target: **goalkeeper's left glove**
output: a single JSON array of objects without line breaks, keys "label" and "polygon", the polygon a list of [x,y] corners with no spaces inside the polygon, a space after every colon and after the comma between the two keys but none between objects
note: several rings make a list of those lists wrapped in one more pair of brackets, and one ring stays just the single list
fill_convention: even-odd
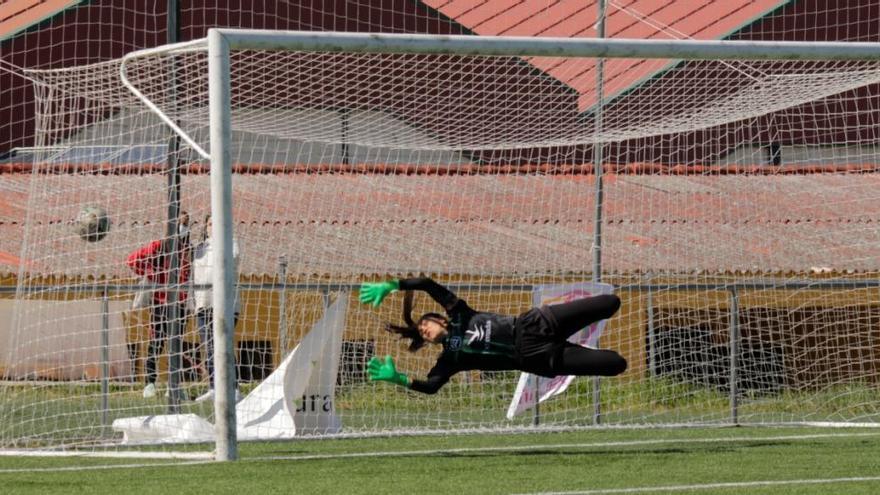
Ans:
[{"label": "goalkeeper's left glove", "polygon": [[410,383],[409,379],[405,374],[397,372],[394,362],[391,356],[385,356],[384,360],[374,356],[369,361],[367,367],[368,376],[371,381],[387,381],[403,387],[408,388]]},{"label": "goalkeeper's left glove", "polygon": [[360,288],[359,299],[360,302],[366,304],[370,304],[374,307],[378,307],[386,296],[392,292],[399,290],[399,280],[391,280],[391,281],[375,283],[363,283]]}]

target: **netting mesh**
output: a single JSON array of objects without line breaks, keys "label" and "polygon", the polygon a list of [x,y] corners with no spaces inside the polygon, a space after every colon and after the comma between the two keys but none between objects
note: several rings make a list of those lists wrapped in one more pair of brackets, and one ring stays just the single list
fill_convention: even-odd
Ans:
[{"label": "netting mesh", "polygon": [[[603,101],[601,127],[597,129],[595,100],[584,106],[577,90],[536,70],[541,58],[381,54],[278,53],[245,51],[234,53],[232,67],[233,129],[274,138],[380,148],[473,151],[524,149],[618,142],[655,136],[669,138],[731,124],[747,129],[750,119],[759,119],[816,102],[831,104],[853,91],[877,83],[880,76],[876,62],[791,62],[693,61],[649,60],[656,77],[647,84],[632,78],[605,76],[618,83]],[[207,122],[207,63],[204,53],[175,54],[173,63],[166,57],[135,59],[126,65],[130,82],[171,117],[198,128]],[[560,75],[567,80],[575,74],[596,80],[596,61],[584,59],[580,65],[567,64],[572,74]],[[180,92],[168,93],[168,64],[172,64]],[[626,61],[612,59],[605,64],[606,75]],[[785,127],[777,123],[764,125],[779,133]],[[273,94],[271,105],[267,106],[266,94]]]},{"label": "netting mesh", "polygon": [[[325,417],[309,434],[360,434],[523,429],[535,424],[559,429],[592,426],[597,382],[602,424],[641,425],[814,422],[876,422],[878,260],[877,63],[696,61],[643,61],[651,78],[626,79],[631,61],[608,60],[605,71],[617,75],[603,104],[561,80],[595,77],[595,59],[555,60],[565,76],[539,71],[555,61],[501,57],[245,52],[232,55],[233,211],[241,310],[235,338],[241,393],[274,387],[271,375],[312,331],[342,331],[337,355],[324,361],[321,382],[293,399],[293,410]],[[129,307],[135,277],[126,257],[165,235],[169,130],[119,80],[119,61],[78,68],[30,73],[38,82],[38,158],[34,164],[16,305],[16,345],[8,354],[5,374],[21,384],[4,390],[0,443],[11,445],[119,442],[112,420],[168,412],[163,393],[167,366],[161,353],[157,398],[143,398],[153,310]],[[506,417],[519,372],[462,372],[436,396],[424,396],[364,380],[364,364],[371,355],[393,355],[400,369],[420,378],[432,367],[436,348],[408,354],[404,344],[381,331],[385,322],[401,322],[401,297],[395,294],[378,310],[358,305],[353,293],[361,281],[420,275],[435,277],[479,310],[516,315],[532,307],[547,284],[582,284],[597,279],[612,284],[624,303],[598,344],[621,352],[630,365],[622,376],[604,380],[577,379],[566,393],[510,420]],[[129,81],[202,148],[209,149],[206,54],[193,50],[132,59],[125,68]],[[182,164],[181,207],[190,214],[192,262],[196,263],[211,197],[206,161],[185,144],[174,156]],[[208,389],[209,380],[194,308],[183,308],[183,387],[193,398]],[[74,233],[76,214],[87,205],[101,205],[112,219],[111,232],[100,242],[85,242]],[[596,151],[601,146],[603,175],[601,238],[596,237]],[[92,367],[108,348],[111,389],[101,392],[94,381],[107,372]],[[182,410],[212,421],[210,402],[186,402]],[[439,309],[426,295],[418,296],[416,314]],[[343,327],[322,326],[326,315],[344,312]],[[107,308],[83,302],[108,289]],[[263,425],[263,437],[283,436],[283,426]],[[105,328],[109,342],[94,341]]]}]

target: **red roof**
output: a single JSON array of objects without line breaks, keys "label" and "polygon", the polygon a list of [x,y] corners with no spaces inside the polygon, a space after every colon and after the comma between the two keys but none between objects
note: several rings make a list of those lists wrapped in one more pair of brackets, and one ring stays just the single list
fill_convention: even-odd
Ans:
[{"label": "red roof", "polygon": [[[287,255],[289,273],[341,277],[407,272],[526,275],[590,272],[594,197],[591,176],[549,175],[473,175],[447,176],[332,174],[268,174],[234,176],[236,233],[243,253],[241,271],[248,274],[276,273],[279,255]],[[880,173],[845,174],[692,176],[607,175],[603,257],[606,273],[808,272],[816,266],[839,271],[875,272],[880,269],[880,202],[876,202]],[[129,252],[164,233],[166,177],[159,174],[135,176],[71,175],[37,176],[40,208],[29,213],[33,228],[26,234],[22,218],[6,218],[0,225],[0,250],[18,254],[22,238],[29,248],[21,255],[33,263],[34,272],[79,275],[127,275],[124,259]],[[109,236],[96,244],[82,241],[73,232],[71,223],[80,206],[89,203],[101,204],[109,211],[114,225]],[[209,178],[205,175],[185,175],[182,182],[183,206],[196,220],[209,210]],[[33,176],[21,174],[0,174],[0,191],[22,188]]]},{"label": "red roof", "polygon": [[0,12],[0,40],[11,37],[23,30],[71,6],[78,4],[82,0],[8,0],[3,3],[3,8]]},{"label": "red roof", "polygon": [[[384,0],[361,3],[356,11],[344,7],[345,2],[259,2],[252,0],[233,2],[241,8],[230,8],[228,2],[193,0],[181,12],[182,40],[202,36],[209,24],[257,28],[455,34],[470,32],[481,34],[531,34],[538,36],[587,36],[594,31],[596,1],[584,2],[544,0],[473,2],[462,0],[430,0],[419,2]],[[874,0],[854,0],[829,11],[819,3],[758,0],[630,0],[608,4],[608,37],[634,36],[644,31],[645,36],[713,38],[727,36],[749,39],[851,40],[876,41],[880,6]],[[485,115],[485,120],[475,119],[473,108],[462,104],[449,114],[458,117],[454,129],[479,130],[480,143],[494,140],[500,134],[513,135],[524,127],[519,119],[529,119],[531,129],[552,130],[566,126],[588,128],[592,117],[581,112],[593,103],[594,68],[588,64],[576,69],[571,61],[531,60],[532,66],[516,59],[490,69],[453,71],[464,80],[446,82],[430,90],[458,94],[475,85],[485,88],[497,83],[500,96],[517,115]],[[124,0],[94,0],[69,10],[46,27],[3,41],[7,62],[28,68],[90,63],[121,55],[133,49],[160,44],[164,38],[164,5]],[[706,69],[699,63],[644,79],[666,68],[662,62],[618,61],[606,64],[606,96],[621,94],[604,108],[605,125],[617,116],[632,114],[634,108],[645,114],[644,100],[659,102],[649,109],[655,117],[665,116],[668,90],[687,86],[693,71]],[[14,147],[32,145],[33,91],[29,84],[11,73],[0,71],[0,116],[0,135],[11,136],[0,142],[0,156]],[[712,129],[682,137],[693,144],[671,155],[658,140],[627,141],[617,145],[620,162],[700,163],[714,160],[702,142],[729,140],[728,129]],[[531,148],[507,152],[500,150],[474,150],[470,158],[481,163],[518,164],[591,162],[593,149],[587,145],[565,146],[550,138]],[[771,139],[782,144],[828,144],[801,138],[801,132],[777,132],[776,126],[757,121],[736,139],[766,145]],[[409,123],[443,136],[444,123],[432,120],[437,113],[407,105],[389,111],[402,113]],[[863,95],[845,96],[846,105],[877,112],[880,107]],[[817,106],[810,112],[821,125],[846,113]],[[803,128],[816,128],[802,116],[772,113],[768,121],[804,122]],[[732,77],[726,86],[703,92],[703,98],[715,98],[738,82]],[[516,92],[541,95],[546,101],[529,100]],[[507,73],[516,73],[520,83],[503,82]],[[317,99],[316,103],[338,108],[337,102]],[[620,93],[637,83],[639,91]],[[544,67],[552,77],[547,77],[534,67]],[[852,135],[840,137],[838,141],[859,139]],[[760,15],[785,4],[771,15]],[[422,77],[422,81],[439,81],[432,77]],[[340,85],[349,88],[348,81],[340,80]],[[101,24],[100,33],[90,27]],[[878,98],[871,88],[869,98]],[[689,97],[678,101],[698,101]]]},{"label": "red roof", "polygon": [[[343,276],[396,270],[456,273],[543,274],[589,271],[593,226],[590,176],[538,175],[483,175],[437,176],[326,174],[236,175],[236,230],[244,252],[243,273],[274,273],[280,253],[289,256],[291,273]],[[608,272],[650,272],[803,271],[822,266],[837,270],[876,271],[880,268],[877,191],[880,173],[802,175],[608,176],[603,265]],[[17,254],[23,239],[35,272],[89,275],[125,275],[125,254],[164,232],[164,177],[158,174],[133,176],[74,175],[38,176],[44,196],[36,201],[41,207],[27,210],[28,175],[1,174],[0,183],[0,250]],[[330,30],[458,33],[460,27],[425,14],[427,4],[478,35],[595,36],[595,2],[494,0],[485,2],[431,0],[395,3],[402,13],[379,1],[363,7],[369,15],[344,17],[335,5],[285,11],[283,16],[254,7],[251,27]],[[56,66],[65,61],[91,62],[162,41],[161,29],[150,31],[138,24],[149,17],[127,0],[123,21],[112,21],[114,1],[89,2],[57,20],[58,26],[5,41],[16,64],[34,57],[33,66]],[[653,1],[630,0],[609,6],[607,37],[720,38],[729,34],[784,2],[756,0]],[[743,36],[754,38],[876,39],[877,6],[865,0],[830,14],[813,2],[788,2],[793,14],[770,16]],[[574,70],[568,62],[544,58],[529,60],[554,78],[523,70],[537,80],[557,79],[582,111],[593,104],[593,67]],[[91,245],[72,235],[70,222],[81,204],[99,203],[109,210],[114,223],[110,236]],[[672,155],[649,139],[633,144],[633,156],[612,152],[623,164],[638,160],[671,163],[701,163],[701,134],[681,140],[695,157]],[[630,60],[606,66],[606,95],[616,95],[665,67]],[[184,39],[203,35],[208,19],[220,25],[246,25],[226,8],[196,4],[183,14]],[[817,110],[813,118],[821,127],[798,116],[803,128],[820,130],[839,126],[832,120],[853,113],[845,104],[877,109],[875,93],[850,97],[827,113]],[[197,218],[208,209],[208,178],[203,175],[184,176],[184,206]],[[514,150],[527,164],[590,162],[562,146],[546,156],[531,150]],[[663,86],[664,80],[687,83],[687,70],[677,79],[667,73],[643,86]],[[29,103],[33,92],[0,93],[12,102]],[[757,130],[733,142],[767,143]],[[492,121],[516,128],[521,120],[505,115]],[[97,18],[108,29],[96,34],[88,29]],[[482,162],[509,166],[506,155],[494,161],[475,155]],[[794,21],[816,23],[808,27],[774,26]],[[0,127],[25,118],[0,118]],[[714,142],[728,142],[723,129]],[[23,226],[29,213],[32,227],[27,233]],[[865,122],[877,121],[865,111]]]},{"label": "red roof", "polygon": [[22,265],[22,260],[18,257],[8,252],[0,251],[0,266],[9,267],[2,271],[13,271],[17,270],[20,265]]},{"label": "red roof", "polygon": [[[630,0],[623,6],[614,2],[609,3],[606,12],[606,38],[657,39],[717,39],[722,38],[788,1],[780,0]],[[597,26],[598,10],[596,2],[529,0],[489,0],[480,2],[471,0],[423,0],[427,4],[455,20],[476,34],[491,36],[577,37],[598,38]],[[596,102],[596,78],[595,65],[585,69],[582,63],[569,59],[543,57],[528,59],[531,64],[568,85],[580,93],[579,108],[584,111]],[[624,91],[667,66],[669,61],[632,60],[616,60],[606,65],[604,80],[606,98]]]}]

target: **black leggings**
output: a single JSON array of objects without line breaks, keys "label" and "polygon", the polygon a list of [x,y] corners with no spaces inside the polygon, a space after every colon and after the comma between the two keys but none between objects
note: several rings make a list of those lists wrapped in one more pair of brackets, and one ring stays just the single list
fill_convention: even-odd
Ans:
[{"label": "black leggings", "polygon": [[531,336],[522,349],[524,351],[523,362],[536,373],[547,376],[573,375],[586,376],[614,376],[623,372],[627,366],[626,360],[616,352],[610,350],[590,349],[568,342],[567,339],[583,328],[598,321],[609,318],[620,308],[620,300],[616,295],[608,294],[581,299],[561,304],[541,307],[539,311],[549,323]]},{"label": "black leggings", "polygon": [[[172,309],[169,305],[163,304],[152,305],[151,314],[151,321],[148,350],[145,365],[146,382],[154,384],[157,380],[158,375],[157,370],[157,362],[161,353],[164,351],[170,333],[172,320],[170,314]],[[184,304],[179,304],[177,317],[179,321],[181,336],[185,332],[188,315]]]},{"label": "black leggings", "polygon": [[[213,308],[204,308],[198,310],[196,314],[196,320],[201,343],[204,347],[203,354],[203,360],[208,372],[210,388],[214,390],[214,355],[213,332]],[[239,313],[235,312],[234,316],[232,329],[234,330],[237,325],[239,317]],[[238,380],[238,366],[233,366],[236,376],[236,384]]]},{"label": "black leggings", "polygon": [[545,306],[541,308],[542,312],[550,321],[555,339],[559,342],[563,342],[578,331],[591,324],[601,320],[609,318],[614,315],[621,305],[619,297],[612,294],[606,294],[577,300],[561,304]]},{"label": "black leggings", "polygon": [[619,354],[613,350],[593,349],[587,348],[567,342],[551,357],[551,369],[554,375],[601,376],[615,376],[626,370],[628,362]]}]

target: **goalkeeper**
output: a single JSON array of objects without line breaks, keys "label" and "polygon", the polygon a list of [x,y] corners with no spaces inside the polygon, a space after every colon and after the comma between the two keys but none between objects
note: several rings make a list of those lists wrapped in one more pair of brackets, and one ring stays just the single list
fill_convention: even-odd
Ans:
[{"label": "goalkeeper", "polygon": [[[577,300],[562,304],[534,308],[517,316],[511,316],[476,311],[446,288],[429,278],[412,278],[376,283],[362,283],[359,301],[377,308],[387,295],[398,290],[404,290],[403,316],[406,326],[387,324],[385,330],[410,340],[408,348],[413,353],[429,343],[442,345],[442,352],[425,380],[413,379],[397,371],[391,357],[379,358],[373,357],[368,364],[367,372],[371,380],[387,381],[426,394],[436,393],[456,373],[467,370],[519,370],[547,377],[563,375],[600,376],[615,376],[626,370],[626,360],[615,351],[586,348],[567,341],[570,336],[592,323],[611,317],[620,308],[620,299],[615,295],[601,295]],[[446,314],[426,313],[415,322],[411,317],[413,290],[424,291],[443,307]]]}]

